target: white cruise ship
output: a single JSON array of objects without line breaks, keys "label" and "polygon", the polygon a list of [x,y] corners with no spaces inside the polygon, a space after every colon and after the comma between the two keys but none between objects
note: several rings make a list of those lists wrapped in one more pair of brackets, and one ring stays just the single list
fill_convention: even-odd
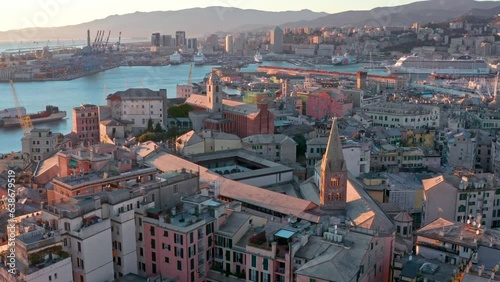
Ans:
[{"label": "white cruise ship", "polygon": [[442,60],[433,60],[422,58],[416,55],[412,55],[410,56],[406,56],[401,58],[393,65],[386,66],[387,71],[391,74],[428,74],[432,73],[438,75],[444,74],[465,75],[486,75],[490,73],[489,64],[482,59],[474,59],[469,56],[462,56],[456,59]]},{"label": "white cruise ship", "polygon": [[169,60],[172,65],[181,64],[182,62],[182,55],[180,54],[176,51],[175,53],[169,56]]},{"label": "white cruise ship", "polygon": [[205,62],[205,57],[201,51],[197,51],[199,52],[197,54],[193,56],[193,60],[195,65],[203,65]]},{"label": "white cruise ship", "polygon": [[261,63],[263,62],[263,58],[261,54],[259,54],[261,53],[257,51],[254,57],[255,64],[256,63]]}]

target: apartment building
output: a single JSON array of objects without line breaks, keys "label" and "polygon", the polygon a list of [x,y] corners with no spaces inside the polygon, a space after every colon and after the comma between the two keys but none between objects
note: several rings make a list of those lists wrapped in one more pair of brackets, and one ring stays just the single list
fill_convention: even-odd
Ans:
[{"label": "apartment building", "polygon": [[124,91],[119,91],[107,96],[107,104],[111,109],[111,117],[120,120],[126,120],[131,122],[132,132],[137,133],[147,129],[148,123],[150,119],[156,124],[164,125],[167,117],[167,93],[165,89],[160,89],[159,91],[155,91],[145,88],[131,88]]},{"label": "apartment building", "polygon": [[464,222],[455,223],[442,218],[438,218],[415,232],[416,238],[416,254],[428,259],[433,259],[449,264],[462,266],[455,276],[464,281],[495,281],[500,279],[498,272],[498,262],[497,258],[500,257],[500,232],[492,229],[488,229],[483,226],[479,226],[474,222],[462,223]]},{"label": "apartment building", "polygon": [[98,106],[90,104],[82,104],[81,106],[73,108],[72,113],[73,126],[73,130],[86,146],[100,143],[99,133],[100,131],[99,123]]},{"label": "apartment building", "polygon": [[35,128],[30,131],[30,134],[21,138],[22,147],[22,151],[23,155],[27,156],[33,161],[40,161],[45,159],[54,153],[57,149],[59,141],[59,134],[53,132],[49,129]]},{"label": "apartment building", "polygon": [[9,273],[4,260],[4,255],[0,259],[0,281],[11,282],[27,282],[50,281],[73,281],[73,275],[70,254],[62,249],[62,242],[60,234],[57,230],[52,230],[50,226],[44,226],[41,217],[41,213],[37,213],[33,216],[24,216],[16,218],[16,225],[22,233],[15,237],[16,261],[16,275]]},{"label": "apartment building", "polygon": [[243,149],[253,152],[262,156],[262,157],[272,161],[290,163],[296,163],[296,151],[297,143],[293,139],[286,135],[280,134],[259,134],[245,137],[241,140]]},{"label": "apartment building", "polygon": [[470,220],[476,221],[480,224],[489,228],[495,228],[500,227],[500,191],[493,174],[486,173],[482,174],[446,175],[441,175],[434,178],[423,180],[424,188],[424,222],[427,224],[439,217],[443,218],[450,221],[463,222]]}]

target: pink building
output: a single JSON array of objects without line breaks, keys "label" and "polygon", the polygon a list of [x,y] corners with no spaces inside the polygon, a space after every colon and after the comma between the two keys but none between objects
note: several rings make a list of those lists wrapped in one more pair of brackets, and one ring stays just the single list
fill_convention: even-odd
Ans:
[{"label": "pink building", "polygon": [[215,201],[208,197],[199,195],[182,198],[182,203],[175,208],[165,211],[154,208],[147,209],[143,222],[143,236],[139,236],[138,241],[144,240],[144,248],[140,247],[139,256],[145,256],[145,269],[142,269],[148,277],[159,275],[180,281],[187,281],[191,282],[206,281],[206,275],[213,263],[214,237],[214,232],[217,227],[225,218],[225,206],[219,202]]},{"label": "pink building", "polygon": [[337,117],[342,118],[346,114],[352,113],[353,104],[351,100],[343,93],[341,89],[326,88],[317,90],[307,95],[306,110],[306,115],[313,117],[317,119],[321,119],[331,117]]},{"label": "pink building", "polygon": [[85,146],[87,146],[99,143],[100,134],[99,133],[99,125],[98,108],[96,105],[86,104],[82,104],[81,106],[73,108],[72,114],[73,122],[73,130],[84,143]]}]

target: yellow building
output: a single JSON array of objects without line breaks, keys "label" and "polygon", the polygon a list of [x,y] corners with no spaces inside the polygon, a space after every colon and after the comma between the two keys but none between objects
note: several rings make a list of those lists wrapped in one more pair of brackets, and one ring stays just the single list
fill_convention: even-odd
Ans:
[{"label": "yellow building", "polygon": [[417,147],[424,146],[429,148],[433,150],[434,148],[435,132],[434,130],[422,129],[408,129],[406,132],[406,141],[404,142],[404,146],[409,147]]}]

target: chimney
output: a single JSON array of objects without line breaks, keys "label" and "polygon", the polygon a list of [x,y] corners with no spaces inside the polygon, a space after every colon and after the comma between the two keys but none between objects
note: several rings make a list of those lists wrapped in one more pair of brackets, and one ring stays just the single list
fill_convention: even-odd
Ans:
[{"label": "chimney", "polygon": [[90,47],[90,31],[88,28],[87,33],[87,46]]}]

